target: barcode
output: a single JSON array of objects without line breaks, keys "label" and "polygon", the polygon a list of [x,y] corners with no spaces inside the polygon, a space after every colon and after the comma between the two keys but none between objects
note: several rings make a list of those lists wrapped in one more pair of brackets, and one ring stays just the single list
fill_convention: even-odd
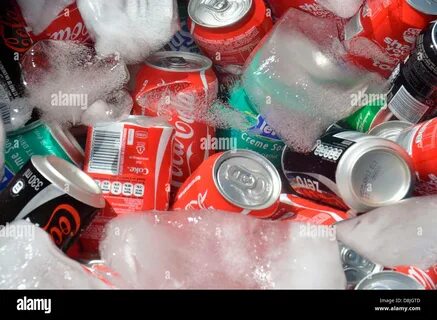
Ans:
[{"label": "barcode", "polygon": [[118,175],[119,171],[121,144],[121,140],[122,130],[114,131],[104,130],[99,130],[93,129],[92,142],[90,153],[90,158],[88,166],[88,171],[92,173]]},{"label": "barcode", "polygon": [[429,107],[425,104],[419,101],[415,98],[406,90],[404,86],[401,86],[397,93],[396,93],[388,104],[389,108],[396,117],[401,120],[407,121],[411,123],[418,123],[428,110]]},{"label": "barcode", "polygon": [[5,104],[0,102],[0,115],[2,120],[4,124],[10,124],[11,122],[10,108],[8,104]]},{"label": "barcode", "polygon": [[363,27],[361,21],[361,10],[354,16],[353,16],[345,26],[345,40],[349,40],[351,39],[363,31]]}]

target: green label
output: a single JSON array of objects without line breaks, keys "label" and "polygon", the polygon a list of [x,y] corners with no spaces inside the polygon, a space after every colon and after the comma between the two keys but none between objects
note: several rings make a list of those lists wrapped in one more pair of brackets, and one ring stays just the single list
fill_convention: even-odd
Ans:
[{"label": "green label", "polygon": [[53,136],[48,126],[42,122],[39,121],[24,128],[9,134],[7,136],[5,144],[5,165],[15,174],[20,170],[33,155],[40,155],[42,156],[53,155],[66,160],[74,164],[72,160]]},{"label": "green label", "polygon": [[368,132],[370,129],[374,121],[381,109],[385,105],[382,103],[380,104],[374,104],[365,106],[348,117],[342,120],[341,124],[346,126],[348,129],[352,129],[361,132]]}]

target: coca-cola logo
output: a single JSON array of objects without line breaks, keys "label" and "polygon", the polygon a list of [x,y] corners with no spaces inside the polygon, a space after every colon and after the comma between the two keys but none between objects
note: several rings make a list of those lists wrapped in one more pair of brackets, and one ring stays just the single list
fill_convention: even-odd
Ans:
[{"label": "coca-cola logo", "polygon": [[205,193],[199,193],[197,197],[197,199],[191,201],[185,206],[185,210],[203,210],[201,209],[210,210],[215,210],[213,206],[207,206],[205,203],[205,202],[207,198],[208,190],[206,190]]},{"label": "coca-cola logo", "polygon": [[73,28],[69,27],[67,27],[51,33],[50,38],[50,39],[57,40],[81,40],[88,37],[88,32],[85,26],[82,22],[78,22]]},{"label": "coca-cola logo", "polygon": [[425,271],[415,267],[410,267],[408,270],[408,275],[413,278],[417,281],[425,288],[436,289],[436,287],[433,281],[432,280]]},{"label": "coca-cola logo", "polygon": [[149,170],[148,168],[132,167],[128,167],[128,171],[131,173],[135,174],[139,175],[137,174],[142,174],[146,175],[149,174]]},{"label": "coca-cola logo", "polygon": [[28,33],[25,28],[25,23],[21,15],[20,9],[16,3],[9,2],[7,5],[9,5],[5,12],[0,13],[0,30],[2,39],[5,45],[12,50],[21,53],[25,52],[32,44],[32,41]]},{"label": "coca-cola logo", "polygon": [[45,230],[50,234],[52,238],[56,245],[61,245],[64,241],[66,237],[72,237],[76,235],[80,229],[81,221],[80,215],[78,211],[72,206],[68,204],[61,204],[54,209],[47,223],[43,228]]}]

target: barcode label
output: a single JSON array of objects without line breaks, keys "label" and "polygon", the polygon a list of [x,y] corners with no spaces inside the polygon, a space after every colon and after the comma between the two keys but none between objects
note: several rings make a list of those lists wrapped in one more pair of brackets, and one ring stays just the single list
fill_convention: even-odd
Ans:
[{"label": "barcode label", "polygon": [[353,16],[345,26],[345,40],[349,40],[356,36],[358,34],[359,34],[363,31],[363,27],[361,21],[361,10],[354,16]]},{"label": "barcode label", "polygon": [[411,123],[416,123],[420,122],[421,118],[425,115],[429,108],[427,105],[419,101],[415,98],[406,90],[404,86],[401,86],[397,93],[394,96],[388,104],[389,108],[396,117],[401,120],[407,121]]},{"label": "barcode label", "polygon": [[119,169],[121,149],[122,127],[117,130],[104,128],[102,129],[94,129],[93,131],[91,143],[90,157],[88,165],[88,170],[90,173],[94,173],[114,175],[119,175]]},{"label": "barcode label", "polygon": [[0,101],[0,115],[2,120],[4,124],[10,124],[11,122],[10,108],[8,104],[2,103]]}]

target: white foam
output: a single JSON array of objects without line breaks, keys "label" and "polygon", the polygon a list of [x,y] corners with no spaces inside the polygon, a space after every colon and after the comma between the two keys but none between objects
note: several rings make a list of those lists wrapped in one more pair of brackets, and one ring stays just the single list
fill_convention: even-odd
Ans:
[{"label": "white foam", "polygon": [[77,4],[86,26],[90,34],[96,42],[96,49],[98,53],[105,55],[118,52],[128,64],[133,63],[141,62],[153,52],[158,50],[169,41],[178,28],[178,17],[176,0],[150,0],[146,1],[138,0],[78,0]]}]

